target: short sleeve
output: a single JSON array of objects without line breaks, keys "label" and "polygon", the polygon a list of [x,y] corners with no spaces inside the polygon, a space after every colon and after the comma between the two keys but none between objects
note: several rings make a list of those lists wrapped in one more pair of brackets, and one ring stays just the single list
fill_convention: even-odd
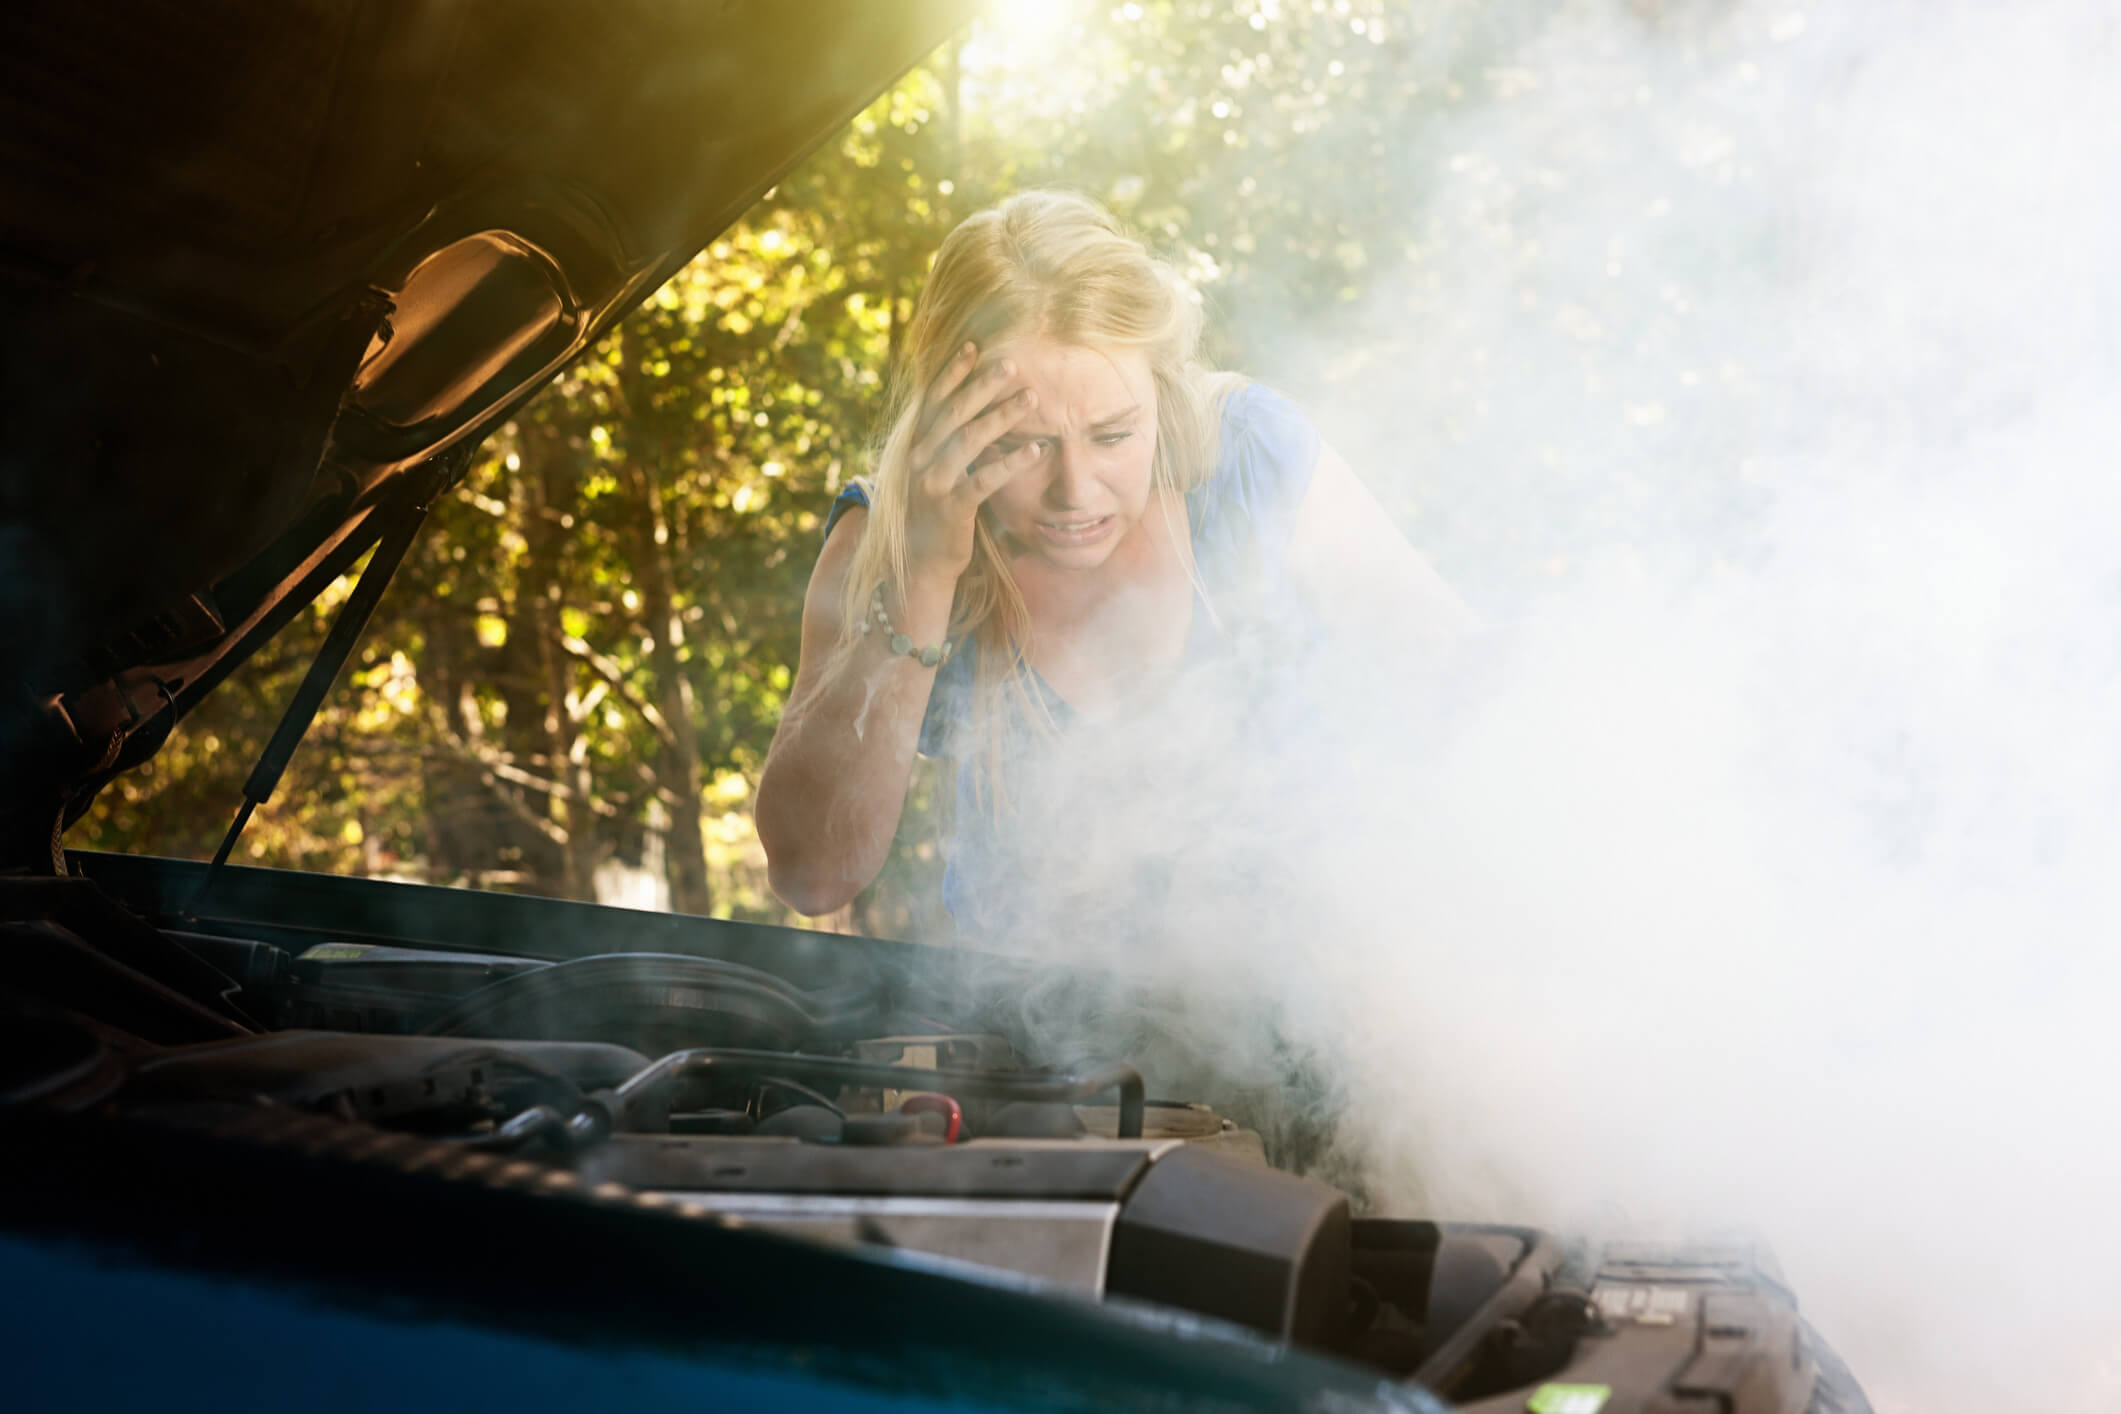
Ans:
[{"label": "short sleeve", "polygon": [[821,540],[829,539],[833,529],[844,514],[850,509],[859,507],[866,511],[871,503],[869,489],[865,478],[857,477],[850,480],[835,497],[829,509]]},{"label": "short sleeve", "polygon": [[1271,593],[1281,580],[1298,510],[1311,483],[1322,442],[1310,420],[1292,401],[1261,385],[1250,384],[1229,395],[1222,410],[1217,468],[1210,479],[1187,496],[1197,562],[1210,586],[1233,592]]},{"label": "short sleeve", "polygon": [[[940,669],[925,709],[917,745],[920,754],[945,759],[953,754],[951,742],[953,724],[963,719],[971,682],[969,642]],[[828,513],[821,541],[827,539],[842,516],[851,508],[869,509],[871,502],[869,488],[865,478],[856,477],[835,496]]]}]

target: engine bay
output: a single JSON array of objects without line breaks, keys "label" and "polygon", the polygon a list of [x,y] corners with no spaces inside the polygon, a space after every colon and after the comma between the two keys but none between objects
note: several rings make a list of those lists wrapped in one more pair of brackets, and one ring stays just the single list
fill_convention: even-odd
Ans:
[{"label": "engine bay", "polygon": [[992,987],[959,985],[974,959],[941,954],[919,978],[846,940],[842,966],[773,969],[697,952],[625,951],[559,958],[281,923],[242,927],[190,917],[158,927],[74,878],[15,887],[7,977],[7,1104],[422,1173],[626,1204],[673,1222],[733,1225],[830,1248],[892,1251],[942,1272],[1006,1278],[1055,1297],[1184,1313],[1421,1385],[1464,1409],[1521,1409],[1544,1388],[1602,1390],[1596,1408],[1686,1408],[1697,1395],[1732,1409],[1836,1410],[1821,1366],[1787,1293],[1755,1252],[1597,1246],[1526,1228],[1385,1214],[1297,1167],[1269,1136],[1195,1098],[1152,1094],[1127,1058],[1035,1056],[977,1003]]}]

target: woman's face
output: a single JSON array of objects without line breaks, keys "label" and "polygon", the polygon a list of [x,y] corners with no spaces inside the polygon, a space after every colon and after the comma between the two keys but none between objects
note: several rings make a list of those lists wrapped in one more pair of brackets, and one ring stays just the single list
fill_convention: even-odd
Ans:
[{"label": "woman's face", "polygon": [[1012,339],[986,352],[989,358],[1014,360],[1022,382],[1036,393],[1036,406],[985,455],[993,457],[1029,447],[1030,465],[989,498],[985,507],[1018,550],[1062,570],[1092,570],[1104,564],[1141,521],[1150,501],[1157,428],[1157,395],[1148,360],[1142,352],[1062,345],[1042,338]]}]

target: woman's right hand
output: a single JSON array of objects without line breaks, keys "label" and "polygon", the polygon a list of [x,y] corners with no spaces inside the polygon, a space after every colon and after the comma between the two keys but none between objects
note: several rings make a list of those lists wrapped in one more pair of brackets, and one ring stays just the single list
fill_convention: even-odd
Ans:
[{"label": "woman's right hand", "polygon": [[1004,455],[989,455],[996,442],[1036,407],[1036,394],[1022,384],[1014,362],[1006,358],[979,365],[977,347],[968,342],[942,369],[925,394],[908,457],[909,489],[907,548],[909,567],[916,579],[931,576],[952,586],[971,562],[979,507],[1036,459],[1029,446]]}]

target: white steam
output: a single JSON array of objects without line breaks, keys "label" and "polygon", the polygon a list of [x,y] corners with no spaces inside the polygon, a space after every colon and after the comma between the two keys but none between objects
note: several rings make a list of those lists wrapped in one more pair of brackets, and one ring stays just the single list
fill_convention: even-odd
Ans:
[{"label": "white steam", "polygon": [[[1838,19],[1779,6],[1565,5],[1507,60],[1507,75],[1413,144],[1412,261],[1362,325],[1306,330],[1308,355],[1256,373],[1291,389],[1495,624],[1444,702],[1385,652],[1309,683],[1340,704],[1359,767],[1307,806],[1245,757],[1215,693],[1180,712],[1181,731],[1070,760],[1085,806],[1193,762],[1228,792],[1138,789],[1130,833],[1072,845],[1048,881],[1068,958],[1145,965],[1203,1001],[1186,1012],[1203,1050],[1257,1047],[1217,1006],[1261,991],[1280,1000],[1286,1049],[1331,1077],[1380,1207],[1659,1233],[1746,1233],[1774,1246],[1809,1314],[1889,1410],[2108,1409],[2121,1399],[2121,1151],[2112,1096],[2121,1072],[2121,431],[2121,22],[2106,4],[2001,2],[1846,6]],[[1177,847],[1189,866],[1155,895],[1173,923],[1157,959],[1141,963],[1135,859]]]}]

